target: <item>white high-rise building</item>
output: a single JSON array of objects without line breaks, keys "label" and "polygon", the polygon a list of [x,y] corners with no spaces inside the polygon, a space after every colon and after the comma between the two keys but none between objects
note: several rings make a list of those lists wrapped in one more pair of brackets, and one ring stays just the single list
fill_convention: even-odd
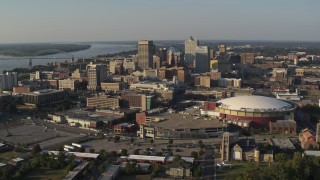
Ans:
[{"label": "white high-rise building", "polygon": [[4,74],[0,75],[0,90],[11,90],[13,87],[18,86],[18,76],[17,72],[7,72]]},{"label": "white high-rise building", "polygon": [[195,65],[194,64],[196,53],[196,49],[198,45],[199,47],[199,41],[195,39],[191,36],[189,39],[185,40],[185,58],[184,62],[187,64]]}]

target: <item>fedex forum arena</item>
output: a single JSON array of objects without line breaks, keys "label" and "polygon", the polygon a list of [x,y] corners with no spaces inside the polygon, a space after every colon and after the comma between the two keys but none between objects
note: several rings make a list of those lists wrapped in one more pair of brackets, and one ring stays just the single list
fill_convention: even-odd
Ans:
[{"label": "fedex forum arena", "polygon": [[270,121],[272,121],[288,119],[288,117],[294,117],[294,110],[296,109],[296,105],[290,102],[279,100],[275,98],[266,97],[262,96],[236,96],[238,97],[233,97],[220,100],[214,103],[214,110],[218,113],[220,118],[234,119],[239,120],[247,120],[252,121],[254,126],[259,126],[268,125]]}]

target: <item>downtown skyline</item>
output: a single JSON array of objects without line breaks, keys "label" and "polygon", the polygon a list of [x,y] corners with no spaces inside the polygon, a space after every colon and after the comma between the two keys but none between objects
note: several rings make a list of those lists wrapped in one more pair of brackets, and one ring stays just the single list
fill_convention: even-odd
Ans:
[{"label": "downtown skyline", "polygon": [[313,0],[304,1],[292,0],[257,2],[252,0],[226,1],[207,0],[199,1],[190,0],[156,1],[139,0],[135,1],[123,0],[117,1],[112,0],[107,2],[99,0],[93,3],[81,0],[59,1],[46,1],[32,0],[25,2],[15,1],[0,2],[0,21],[2,25],[0,36],[1,43],[22,43],[45,42],[73,42],[96,41],[134,41],[142,39],[161,40],[183,40],[192,35],[198,39],[231,40],[312,41],[320,41],[320,21],[317,17],[317,8],[320,2]]}]

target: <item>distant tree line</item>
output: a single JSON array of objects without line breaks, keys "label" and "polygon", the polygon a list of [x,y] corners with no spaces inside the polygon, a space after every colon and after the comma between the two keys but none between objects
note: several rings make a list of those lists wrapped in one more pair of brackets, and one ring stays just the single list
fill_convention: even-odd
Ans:
[{"label": "distant tree line", "polygon": [[[57,49],[66,52],[71,52],[85,50],[90,48],[91,46],[92,45],[78,44],[58,44],[40,43],[38,44],[6,44],[0,45],[0,51],[8,50],[12,50],[22,52],[26,55],[32,56],[33,54],[42,50],[51,49]],[[14,56],[24,56],[21,54],[17,54],[13,52],[5,52],[7,53],[3,53],[3,55]],[[54,53],[48,52],[40,55],[44,55],[57,54],[55,53]]]}]

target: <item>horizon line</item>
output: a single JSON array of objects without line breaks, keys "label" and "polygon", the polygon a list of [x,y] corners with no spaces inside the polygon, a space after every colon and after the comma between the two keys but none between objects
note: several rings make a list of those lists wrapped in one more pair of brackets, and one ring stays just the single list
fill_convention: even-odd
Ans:
[{"label": "horizon line", "polygon": [[[0,45],[13,44],[48,44],[59,43],[63,44],[70,43],[95,43],[114,42],[137,42],[141,40],[160,41],[185,41],[185,39],[181,39],[177,40],[178,39],[172,40],[174,39],[168,40],[163,40],[155,39],[157,40],[151,39],[141,39],[137,40],[97,40],[77,41],[73,41],[69,40],[65,41],[43,41],[23,42],[0,42]],[[320,40],[262,40],[249,40],[229,39],[198,39],[196,40],[203,41],[217,41],[222,42],[220,41],[233,42],[283,42],[296,43],[300,42],[309,43],[320,43]]]}]

